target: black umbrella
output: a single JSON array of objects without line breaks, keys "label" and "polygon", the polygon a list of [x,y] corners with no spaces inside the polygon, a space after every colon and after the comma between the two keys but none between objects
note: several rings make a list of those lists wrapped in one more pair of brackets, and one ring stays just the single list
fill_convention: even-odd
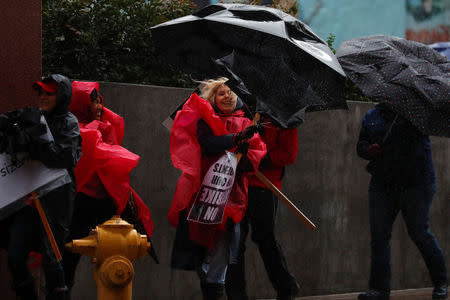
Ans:
[{"label": "black umbrella", "polygon": [[450,137],[450,62],[433,49],[423,44],[396,37],[378,35],[355,39],[343,42],[337,52],[337,56],[347,75],[362,91],[365,95],[380,103],[384,103],[391,109],[407,119],[419,129],[423,134]]},{"label": "black umbrella", "polygon": [[278,10],[266,7],[240,4],[216,4],[207,7],[194,14],[163,23],[152,28],[152,36],[155,41],[160,54],[167,58],[170,63],[196,78],[201,79],[208,77],[225,76],[232,79],[229,84],[245,102],[256,105],[258,112],[267,113],[283,127],[292,128],[302,123],[304,111],[310,111],[340,108],[347,108],[343,95],[343,90],[345,75],[336,58],[325,42],[318,37],[304,24],[295,18]]}]

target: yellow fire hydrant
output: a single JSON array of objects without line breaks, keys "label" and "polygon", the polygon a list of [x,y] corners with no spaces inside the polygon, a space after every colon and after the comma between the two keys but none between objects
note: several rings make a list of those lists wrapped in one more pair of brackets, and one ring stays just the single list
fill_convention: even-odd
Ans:
[{"label": "yellow fire hydrant", "polygon": [[70,251],[92,257],[95,264],[93,271],[93,275],[97,286],[97,300],[132,300],[132,281],[134,277],[134,272],[133,263],[139,258],[145,256],[151,245],[147,240],[147,236],[139,234],[132,225],[121,219],[120,216],[115,216],[111,219],[93,229],[88,237],[87,237],[67,243],[66,246]]}]

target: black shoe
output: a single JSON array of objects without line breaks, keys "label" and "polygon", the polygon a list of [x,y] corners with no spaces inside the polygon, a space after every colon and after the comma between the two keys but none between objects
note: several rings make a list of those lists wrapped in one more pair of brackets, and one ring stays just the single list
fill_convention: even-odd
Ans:
[{"label": "black shoe", "polygon": [[227,298],[227,300],[250,300],[245,292],[239,292],[231,291],[227,290],[226,294]]},{"label": "black shoe", "polygon": [[295,298],[295,296],[293,295],[287,295],[283,296],[279,296],[275,299],[280,300],[294,300]]},{"label": "black shoe", "polygon": [[224,286],[223,284],[215,283],[211,283],[201,282],[201,285],[203,300],[218,300],[223,296],[224,292]]},{"label": "black shoe", "polygon": [[448,295],[448,288],[447,284],[443,285],[442,285],[435,287],[432,293],[432,299],[447,299]]},{"label": "black shoe", "polygon": [[14,287],[17,295],[19,299],[24,300],[38,300],[37,293],[35,289],[34,279],[30,279],[19,284]]},{"label": "black shoe", "polygon": [[279,291],[277,295],[277,300],[293,300],[299,295],[300,291],[300,287],[298,283],[296,281],[294,285],[289,289],[282,292]]},{"label": "black shoe", "polygon": [[68,289],[65,285],[64,287],[60,287],[54,288],[51,292],[46,295],[46,300],[66,300],[67,298]]},{"label": "black shoe", "polygon": [[362,293],[358,295],[358,299],[361,300],[388,300],[390,299],[390,295],[389,292],[382,291],[371,289],[368,292]]}]

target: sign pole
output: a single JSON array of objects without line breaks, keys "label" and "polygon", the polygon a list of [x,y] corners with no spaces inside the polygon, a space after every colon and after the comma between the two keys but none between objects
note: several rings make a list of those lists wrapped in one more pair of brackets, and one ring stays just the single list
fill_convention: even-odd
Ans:
[{"label": "sign pole", "polygon": [[62,261],[62,257],[58,247],[51,229],[46,216],[39,199],[35,191],[32,192],[32,197],[39,214],[45,230],[52,247],[53,251],[58,262]]},{"label": "sign pole", "polygon": [[[296,214],[298,218],[302,221],[309,227],[312,229],[316,229],[316,225],[297,208],[294,203],[293,203],[273,184],[270,180],[257,170],[255,176],[269,189],[280,199],[287,205],[290,210]],[[252,122],[252,125],[256,125],[260,118],[260,114],[256,113]],[[237,153],[238,163],[242,155],[241,153]]]},{"label": "sign pole", "polygon": [[289,209],[297,215],[297,217],[312,229],[316,229],[316,225],[297,208],[279,189],[266,177],[260,172],[256,170],[255,176],[271,190],[277,197],[283,201],[283,203],[287,205]]}]

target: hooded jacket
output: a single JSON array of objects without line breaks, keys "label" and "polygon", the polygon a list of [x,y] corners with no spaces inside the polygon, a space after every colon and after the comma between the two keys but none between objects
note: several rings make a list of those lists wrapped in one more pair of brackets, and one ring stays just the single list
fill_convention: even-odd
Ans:
[{"label": "hooded jacket", "polygon": [[[208,102],[194,93],[177,114],[172,128],[170,145],[172,161],[175,167],[183,171],[177,185],[173,201],[168,216],[169,221],[173,226],[178,227],[179,212],[185,209],[189,210],[208,168],[223,154],[223,148],[220,154],[213,154],[215,149],[204,149],[208,142],[202,141],[198,126],[201,119],[205,122],[215,137],[221,136],[213,148],[218,147],[218,143],[223,145],[225,149],[231,146],[231,134],[240,132],[250,125],[251,121],[244,117],[244,112],[239,109],[229,115],[216,113]],[[230,219],[237,224],[242,220],[247,206],[248,174],[238,172],[225,210],[222,224],[214,225],[207,225],[189,222],[189,235],[192,240],[205,247],[212,248],[217,236],[225,230],[226,222]],[[255,171],[260,161],[266,153],[266,148],[259,135],[255,134],[253,138],[249,140],[249,149],[247,157]]]},{"label": "hooded jacket", "polygon": [[[363,119],[357,146],[357,153],[360,157],[369,161],[366,169],[372,176],[372,182],[377,184],[393,186],[406,186],[435,184],[436,180],[434,168],[432,160],[431,147],[429,137],[424,135],[407,120],[399,116],[393,125],[396,113],[379,104],[367,112]],[[367,149],[370,145],[375,143],[380,145],[382,149],[382,153],[378,157],[374,158],[367,155]],[[393,124],[390,132],[389,127]]]},{"label": "hooded jacket", "polygon": [[132,169],[136,167],[140,157],[121,146],[124,133],[124,121],[122,117],[103,106],[103,112],[101,120],[91,120],[90,113],[90,94],[94,89],[99,90],[99,84],[95,82],[86,82],[74,81],[72,85],[73,89],[73,95],[70,109],[80,121],[80,129],[83,140],[83,155],[75,169],[75,175],[77,182],[77,191],[94,198],[109,198],[113,200],[117,208],[117,213],[121,215],[127,204],[131,193],[137,207],[138,217],[145,229],[149,238],[153,231],[153,225],[148,207],[131,187],[129,176]]},{"label": "hooded jacket", "polygon": [[[59,246],[62,247],[68,232],[73,212],[73,202],[76,190],[76,185],[74,173],[74,168],[81,156],[81,138],[77,118],[69,112],[69,106],[72,94],[72,87],[70,82],[67,77],[58,74],[54,74],[47,77],[43,81],[51,79],[55,81],[58,86],[56,104],[52,111],[44,114],[48,126],[53,139],[38,137],[33,137],[30,145],[29,152],[32,159],[41,160],[47,167],[54,168],[66,168],[72,180],[73,181],[51,191],[40,198],[56,240]],[[49,257],[53,257],[50,248],[46,247]]]},{"label": "hooded jacket", "polygon": [[43,81],[51,79],[55,81],[58,85],[56,104],[52,111],[44,114],[47,123],[54,140],[55,141],[43,141],[38,138],[34,139],[30,146],[30,155],[32,159],[37,159],[44,163],[47,167],[54,168],[66,168],[74,182],[74,168],[81,156],[81,137],[77,119],[73,114],[69,112],[69,106],[72,94],[72,86],[68,78],[62,75],[54,74],[47,77]]}]

